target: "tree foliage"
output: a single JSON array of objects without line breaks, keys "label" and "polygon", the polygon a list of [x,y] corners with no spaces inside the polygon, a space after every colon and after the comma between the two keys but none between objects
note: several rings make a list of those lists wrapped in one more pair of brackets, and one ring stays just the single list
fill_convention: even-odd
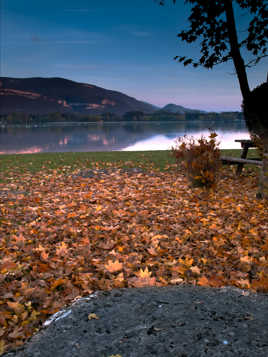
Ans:
[{"label": "tree foliage", "polygon": [[[217,64],[226,62],[232,59],[233,55],[230,43],[228,28],[228,22],[226,16],[226,6],[230,3],[234,2],[242,9],[247,9],[250,16],[250,19],[247,31],[243,32],[244,37],[238,40],[238,45],[239,49],[246,49],[253,58],[245,66],[251,66],[256,64],[263,58],[267,56],[268,20],[268,10],[266,1],[260,0],[215,0],[211,1],[205,0],[185,0],[186,3],[192,4],[191,13],[188,19],[190,23],[190,28],[186,30],[182,30],[177,36],[183,41],[190,43],[200,40],[201,51],[201,57],[197,60],[183,56],[175,56],[174,58],[186,66],[191,64],[195,67],[202,66],[207,68],[211,68]],[[164,1],[159,1],[160,5],[164,5]],[[177,0],[172,0],[174,4]]]}]

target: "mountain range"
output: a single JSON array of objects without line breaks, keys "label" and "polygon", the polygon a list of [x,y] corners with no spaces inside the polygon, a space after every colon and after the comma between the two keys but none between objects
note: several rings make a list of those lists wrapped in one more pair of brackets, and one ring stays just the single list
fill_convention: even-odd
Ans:
[{"label": "mountain range", "polygon": [[117,91],[105,89],[91,84],[77,82],[62,78],[42,78],[38,77],[30,78],[18,78],[0,77],[0,114],[4,115],[14,113],[39,114],[46,114],[58,112],[61,113],[84,114],[93,115],[106,113],[109,112],[121,116],[130,111],[139,111],[148,114],[160,111],[164,112],[181,114],[186,113],[204,113],[206,112],[187,108],[173,104],[169,104],[161,108],[139,100]]}]

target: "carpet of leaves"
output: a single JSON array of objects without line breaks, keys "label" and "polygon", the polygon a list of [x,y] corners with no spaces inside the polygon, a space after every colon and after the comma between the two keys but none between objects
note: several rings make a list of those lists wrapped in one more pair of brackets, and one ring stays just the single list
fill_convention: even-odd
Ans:
[{"label": "carpet of leaves", "polygon": [[79,296],[85,296],[97,290],[105,290],[124,287],[162,286],[185,283],[213,287],[234,286],[259,292],[268,292],[268,201],[256,199],[257,179],[255,174],[236,177],[230,169],[224,169],[216,189],[207,191],[201,188],[190,188],[184,175],[175,170],[129,173],[115,168],[108,172],[87,177],[65,173],[64,169],[34,174],[27,173],[0,185],[0,352],[21,345],[40,328],[46,319]]}]

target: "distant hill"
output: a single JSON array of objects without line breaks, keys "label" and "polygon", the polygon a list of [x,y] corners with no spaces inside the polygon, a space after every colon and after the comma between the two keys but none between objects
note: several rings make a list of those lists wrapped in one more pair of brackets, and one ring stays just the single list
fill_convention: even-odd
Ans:
[{"label": "distant hill", "polygon": [[[237,112],[219,113],[207,112],[200,110],[187,108],[174,104],[168,104],[162,108],[160,108],[147,102],[141,101],[117,91],[109,90],[90,84],[76,82],[62,78],[18,78],[0,77],[0,115],[5,116],[9,114],[13,114],[13,122],[22,122],[29,119],[32,116],[42,117],[45,122],[49,113],[52,117],[55,113],[60,113],[64,117],[60,120],[75,120],[84,116],[93,120],[99,120],[93,117],[107,113],[112,113],[119,120],[126,120],[125,114],[129,116],[129,120],[173,120],[182,120],[181,116],[188,120],[197,119],[213,120],[221,118],[230,120],[242,118],[242,113]],[[104,115],[101,119],[110,121],[109,117]],[[58,118],[49,118],[53,121],[58,120]]]},{"label": "distant hill", "polygon": [[45,114],[55,112],[66,113],[89,114],[100,114],[109,112],[118,115],[122,115],[127,112],[132,111],[140,111],[146,113],[154,113],[158,108],[148,103],[143,102],[119,92],[102,88],[94,85],[84,83],[80,83],[61,78],[16,78],[0,77],[0,114],[18,113],[37,114]]},{"label": "distant hill", "polygon": [[167,105],[160,109],[160,111],[163,111],[176,114],[194,113],[207,113],[204,111],[193,109],[186,108],[182,106],[173,104],[167,104]]}]

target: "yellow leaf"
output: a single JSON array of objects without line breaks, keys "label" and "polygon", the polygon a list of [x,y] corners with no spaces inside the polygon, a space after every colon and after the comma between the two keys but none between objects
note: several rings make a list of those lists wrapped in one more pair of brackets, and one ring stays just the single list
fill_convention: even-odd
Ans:
[{"label": "yellow leaf", "polygon": [[206,264],[207,260],[206,258],[201,258],[202,263],[205,264]]},{"label": "yellow leaf", "polygon": [[4,340],[0,340],[0,355],[2,355],[5,351],[6,347],[5,349],[5,344]]},{"label": "yellow leaf", "polygon": [[98,320],[100,318],[94,313],[90,313],[88,316],[88,320],[90,320],[94,319]]},{"label": "yellow leaf", "polygon": [[147,266],[144,270],[140,269],[139,272],[135,273],[135,275],[141,278],[147,278],[151,276],[151,271],[150,273]]}]

